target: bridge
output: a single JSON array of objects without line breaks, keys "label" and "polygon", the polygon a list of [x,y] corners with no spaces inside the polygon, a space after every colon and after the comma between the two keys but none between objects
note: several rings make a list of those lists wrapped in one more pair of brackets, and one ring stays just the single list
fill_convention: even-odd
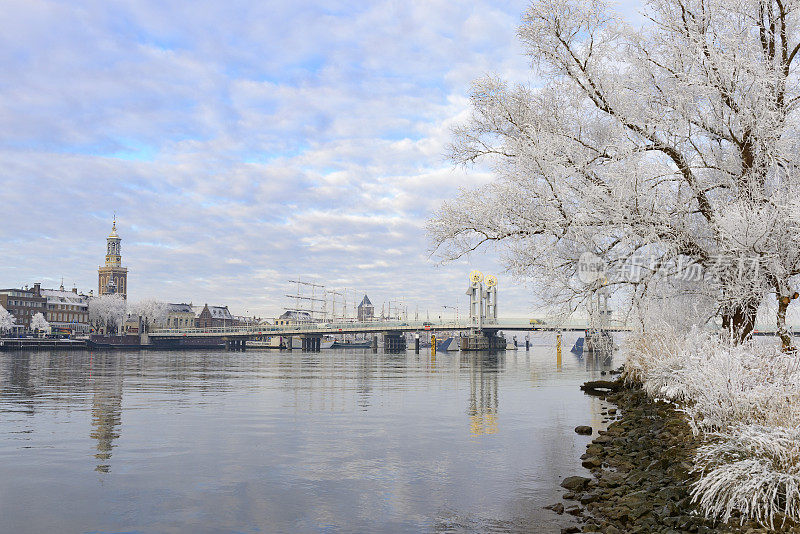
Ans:
[{"label": "bridge", "polygon": [[[512,318],[483,323],[480,327],[475,323],[467,321],[442,321],[438,322],[420,321],[389,321],[306,323],[287,325],[271,325],[267,324],[227,327],[171,329],[162,328],[152,330],[148,335],[153,338],[210,337],[233,337],[250,338],[260,336],[300,336],[304,335],[315,336],[343,334],[361,334],[390,332],[455,331],[489,330],[496,331],[581,331],[590,327],[586,320],[572,320],[556,324],[548,324],[538,319],[520,318]],[[613,331],[629,331],[632,329],[621,322],[609,321],[606,329]]]},{"label": "bridge", "polygon": [[479,271],[472,271],[469,276],[469,286],[466,293],[469,298],[469,318],[464,321],[377,321],[359,322],[351,321],[317,322],[280,325],[261,324],[242,326],[174,329],[155,329],[142,336],[142,345],[164,345],[208,341],[224,342],[229,348],[245,348],[246,341],[276,336],[286,337],[291,348],[293,336],[301,338],[303,350],[319,351],[322,337],[341,334],[373,334],[373,347],[377,348],[377,334],[383,335],[385,349],[405,349],[405,334],[411,332],[469,332],[470,341],[461,347],[465,350],[477,350],[484,347],[499,348],[500,339],[496,336],[499,331],[579,331],[597,328],[607,331],[632,331],[625,322],[612,318],[608,306],[608,294],[597,294],[598,303],[592,302],[590,314],[594,319],[573,319],[550,324],[539,319],[498,317],[497,278],[493,276],[484,277]]},{"label": "bridge", "polygon": [[[309,338],[311,350],[318,350],[321,336],[341,334],[380,334],[398,339],[406,332],[468,331],[475,336],[494,337],[499,331],[568,330],[586,330],[589,326],[587,321],[577,321],[548,325],[543,320],[526,318],[520,319],[498,318],[497,277],[486,276],[474,269],[469,275],[469,285],[466,294],[469,298],[469,319],[465,321],[442,322],[416,321],[320,322],[279,325],[262,324],[234,327],[172,329],[155,329],[148,335],[155,340],[194,338],[222,338],[227,343],[237,344],[248,339],[266,336],[302,337],[304,349]],[[611,319],[607,310],[601,321],[604,330],[629,330],[623,323]],[[391,348],[390,343],[385,347]]]},{"label": "bridge", "polygon": [[142,344],[175,345],[179,342],[200,344],[203,339],[224,341],[229,348],[244,348],[247,340],[278,336],[288,338],[288,348],[292,346],[292,337],[301,337],[303,350],[320,350],[321,337],[340,334],[373,334],[372,346],[377,349],[377,333],[383,336],[385,349],[405,349],[405,333],[429,331],[470,332],[462,338],[462,350],[477,350],[505,348],[504,340],[496,334],[501,331],[570,330],[586,330],[592,322],[599,328],[611,331],[630,330],[624,323],[611,319],[607,306],[594,321],[584,320],[561,322],[557,325],[547,324],[543,320],[527,318],[499,318],[498,313],[498,279],[494,276],[484,276],[480,271],[474,270],[469,273],[469,285],[465,294],[469,297],[469,312],[467,321],[439,322],[399,320],[385,320],[361,322],[343,320],[330,322],[316,322],[278,325],[262,324],[232,327],[169,329],[155,329],[142,336]]},{"label": "bridge", "polygon": [[[220,340],[233,349],[245,348],[247,341],[266,337],[281,336],[288,339],[288,346],[291,346],[291,338],[300,337],[304,350],[319,350],[322,337],[346,334],[373,334],[376,338],[378,334],[384,336],[384,347],[390,349],[400,349],[405,348],[404,334],[418,332],[468,332],[478,335],[492,337],[500,331],[581,331],[589,328],[588,322],[580,319],[557,324],[547,324],[538,319],[520,318],[508,318],[495,321],[488,321],[479,326],[476,321],[442,321],[438,322],[420,321],[329,322],[282,325],[273,325],[265,324],[242,326],[209,328],[155,329],[147,334],[150,343],[162,345],[192,339]],[[627,331],[631,329],[621,323],[615,324],[612,320],[605,329],[617,331]],[[377,338],[372,341],[377,346]]]}]

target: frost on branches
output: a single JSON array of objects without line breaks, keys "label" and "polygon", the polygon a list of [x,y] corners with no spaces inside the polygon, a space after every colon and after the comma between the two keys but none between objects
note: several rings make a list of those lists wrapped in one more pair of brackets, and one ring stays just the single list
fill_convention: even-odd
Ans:
[{"label": "frost on branches", "polygon": [[707,516],[727,521],[733,517],[752,519],[771,528],[784,527],[789,522],[800,523],[800,361],[796,356],[753,341],[735,346],[707,332],[694,331],[689,336],[665,326],[655,335],[636,335],[627,346],[626,379],[637,382],[654,398],[677,402],[685,413],[694,432],[703,436],[705,444],[699,448],[695,458],[695,469],[701,476],[692,489],[692,496]]},{"label": "frost on branches", "polygon": [[159,325],[163,325],[166,323],[169,310],[168,304],[164,302],[153,299],[147,299],[131,305],[130,313],[135,317],[141,317],[143,326],[147,332],[152,326]]},{"label": "frost on branches", "polygon": [[126,316],[126,303],[120,294],[109,294],[92,298],[89,302],[89,320],[96,332],[103,328],[107,334],[116,333],[122,330]]},{"label": "frost on branches", "polygon": [[4,333],[12,329],[16,325],[14,317],[11,313],[7,311],[4,307],[0,305],[0,334]]},{"label": "frost on branches", "polygon": [[49,322],[47,321],[42,313],[37,313],[31,318],[30,328],[35,331],[49,332],[50,328]]},{"label": "frost on branches", "polygon": [[[536,71],[545,81],[542,87],[513,86],[494,76],[475,81],[472,92],[472,117],[455,129],[450,157],[459,164],[482,162],[492,165],[496,179],[482,188],[463,192],[456,200],[446,203],[427,225],[435,247],[445,260],[459,257],[487,243],[503,243],[510,272],[536,280],[548,302],[574,311],[594,289],[574,280],[580,254],[589,251],[605,260],[610,269],[626,276],[609,277],[608,286],[646,324],[653,305],[662,308],[674,298],[693,305],[682,312],[699,325],[717,315],[739,343],[752,333],[757,308],[766,301],[777,309],[776,322],[788,349],[790,342],[784,318],[800,273],[800,149],[798,62],[800,0],[651,0],[645,4],[650,23],[635,31],[608,9],[610,4],[599,0],[542,0],[533,2],[517,32]],[[700,277],[685,276],[693,267],[700,270]],[[644,256],[646,265],[631,265]]]}]

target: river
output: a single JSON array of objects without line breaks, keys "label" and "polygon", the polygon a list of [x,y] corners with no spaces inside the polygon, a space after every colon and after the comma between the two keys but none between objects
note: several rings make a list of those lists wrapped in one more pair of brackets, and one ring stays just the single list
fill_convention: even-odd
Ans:
[{"label": "river", "polygon": [[535,335],[531,348],[501,354],[406,352],[394,355],[361,350],[326,350],[316,353],[266,351],[0,352],[0,532],[194,532],[558,532],[571,518],[541,509],[560,498],[559,482],[566,476],[586,473],[578,460],[590,438],[573,433],[574,426],[586,424],[601,428],[603,403],[580,392],[578,386],[616,364],[569,353],[575,335],[565,334],[563,356],[558,362],[554,333]]}]

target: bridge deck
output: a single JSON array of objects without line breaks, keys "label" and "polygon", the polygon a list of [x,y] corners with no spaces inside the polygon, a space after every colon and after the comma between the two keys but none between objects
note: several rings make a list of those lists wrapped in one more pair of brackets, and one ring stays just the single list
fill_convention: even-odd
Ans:
[{"label": "bridge deck", "polygon": [[[350,334],[364,333],[442,331],[469,331],[477,328],[476,324],[461,322],[441,322],[437,323],[416,321],[398,321],[394,322],[349,322],[288,325],[258,325],[234,327],[172,329],[157,329],[150,332],[150,337],[163,338],[188,337],[246,337],[279,335],[284,336]],[[525,331],[584,330],[589,326],[583,321],[571,321],[560,325],[532,324],[530,319],[502,319],[497,322],[483,325],[483,329],[490,330]],[[612,323],[608,326],[610,330],[621,331],[631,330],[626,325]]]}]

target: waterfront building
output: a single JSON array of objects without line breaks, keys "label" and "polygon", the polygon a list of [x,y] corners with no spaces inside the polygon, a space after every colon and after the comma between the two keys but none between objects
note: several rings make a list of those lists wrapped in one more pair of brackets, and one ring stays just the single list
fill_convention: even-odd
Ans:
[{"label": "waterfront building", "polygon": [[120,294],[125,300],[127,297],[127,267],[122,267],[121,258],[121,239],[116,230],[116,219],[114,219],[111,232],[107,239],[107,251],[105,259],[105,266],[99,267],[98,272],[98,295],[115,294]]},{"label": "waterfront building", "polygon": [[238,323],[229,310],[227,306],[209,306],[206,303],[198,315],[196,320],[198,328],[210,328],[223,327],[238,326]]},{"label": "waterfront building", "polygon": [[168,313],[165,328],[192,328],[196,326],[197,322],[197,315],[191,303],[187,304],[183,303],[168,303]]},{"label": "waterfront building", "polygon": [[42,296],[40,284],[36,283],[33,288],[20,288],[0,289],[0,305],[13,315],[18,326],[25,330],[30,330],[31,319],[39,312],[46,317],[46,298]]},{"label": "waterfront building", "polygon": [[258,317],[252,316],[243,316],[235,315],[234,318],[236,322],[237,322],[239,326],[255,326],[261,324],[262,319]]},{"label": "waterfront building", "polygon": [[77,288],[67,291],[62,284],[59,289],[41,289],[41,294],[46,298],[46,319],[54,331],[67,329],[74,333],[84,334],[90,332],[90,326],[88,305],[89,297],[83,294],[79,294]]},{"label": "waterfront building", "polygon": [[366,293],[357,308],[357,321],[362,322],[372,321],[374,318],[374,306],[371,302]]},{"label": "waterfront building", "polygon": [[291,325],[312,323],[313,321],[310,312],[289,310],[279,316],[275,321],[275,325]]}]

